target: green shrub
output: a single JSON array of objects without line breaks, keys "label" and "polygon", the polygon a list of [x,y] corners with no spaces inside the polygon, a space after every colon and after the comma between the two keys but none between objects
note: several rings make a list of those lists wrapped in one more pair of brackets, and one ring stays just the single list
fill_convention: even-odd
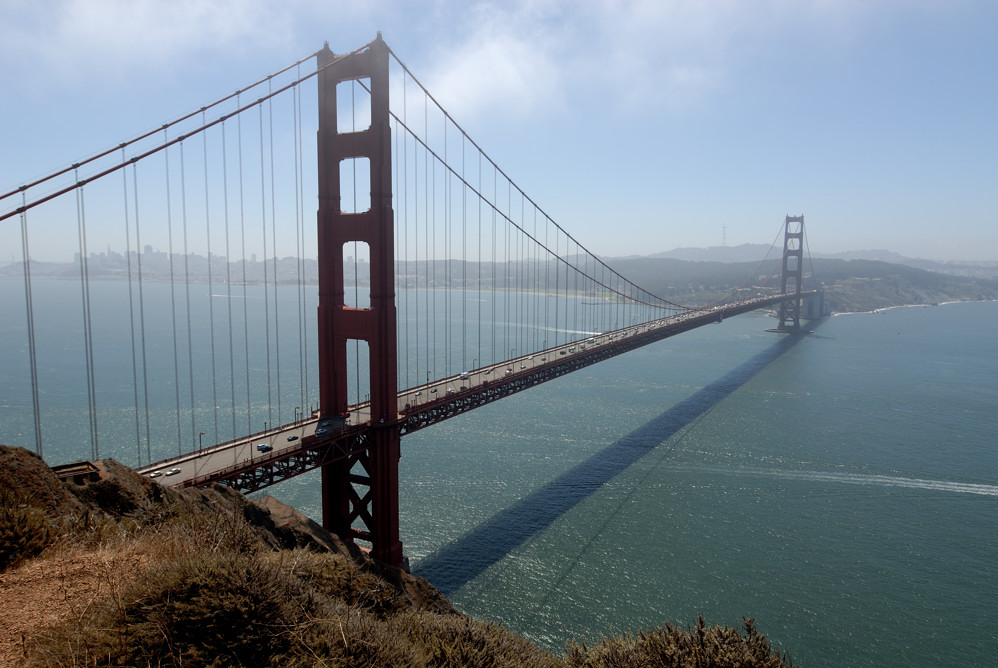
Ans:
[{"label": "green shrub", "polygon": [[4,489],[0,491],[0,572],[15,566],[24,560],[37,555],[53,542],[56,533],[47,514],[40,509],[28,504],[26,499],[10,490]]},{"label": "green shrub", "polygon": [[251,555],[206,554],[198,559],[182,561],[148,573],[76,627],[65,626],[38,650],[47,663],[82,663],[101,656],[101,664],[198,666],[221,665],[279,665],[294,643],[290,631],[300,617],[315,611],[315,602],[293,579]]},{"label": "green shrub", "polygon": [[407,603],[396,589],[390,583],[374,574],[363,570],[347,556],[334,553],[316,553],[303,549],[278,553],[278,563],[306,585],[324,596],[341,601],[347,605],[367,611],[383,619],[407,607]]},{"label": "green shrub", "polygon": [[752,619],[744,619],[745,637],[736,629],[725,626],[707,627],[701,615],[694,630],[684,630],[669,624],[649,631],[641,631],[637,635],[611,636],[591,648],[574,642],[568,644],[565,662],[572,668],[620,668],[638,666],[647,666],[685,668],[789,668],[790,662],[770,647],[768,640],[757,631]]}]

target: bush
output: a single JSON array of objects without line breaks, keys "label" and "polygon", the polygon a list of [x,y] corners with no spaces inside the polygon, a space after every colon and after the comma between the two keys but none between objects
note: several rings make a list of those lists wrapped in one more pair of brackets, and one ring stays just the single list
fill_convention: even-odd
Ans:
[{"label": "bush", "polygon": [[317,553],[302,549],[278,553],[278,562],[306,585],[324,596],[341,601],[349,606],[367,611],[382,619],[408,607],[408,603],[390,583],[374,574],[363,570],[347,556],[334,553]]},{"label": "bush", "polygon": [[251,555],[207,554],[201,558],[179,562],[148,573],[75,628],[65,627],[40,650],[48,663],[84,663],[96,657],[111,665],[169,665],[182,666],[235,665],[277,665],[291,648],[293,637],[289,631],[303,614],[315,613],[315,602],[294,579]]},{"label": "bush", "polygon": [[641,631],[637,635],[611,636],[592,648],[572,642],[567,648],[566,663],[572,668],[620,668],[636,666],[653,666],[667,668],[734,668],[738,667],[773,668],[790,668],[790,662],[770,647],[768,640],[757,631],[752,619],[744,619],[745,637],[736,629],[725,626],[707,627],[701,615],[694,630],[684,630],[670,624],[648,631]]},{"label": "bush", "polygon": [[0,572],[13,567],[23,561],[40,553],[53,542],[56,534],[46,513],[28,503],[26,499],[10,490],[4,489],[0,491]]}]

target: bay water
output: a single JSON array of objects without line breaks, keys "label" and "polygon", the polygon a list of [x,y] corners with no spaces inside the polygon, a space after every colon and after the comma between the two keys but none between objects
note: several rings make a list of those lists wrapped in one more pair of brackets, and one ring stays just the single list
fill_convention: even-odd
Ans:
[{"label": "bay water", "polygon": [[[745,616],[801,666],[892,666],[991,665],[998,654],[998,448],[998,303],[960,303],[836,316],[812,325],[814,332],[797,338],[765,331],[776,322],[762,314],[747,314],[654,344],[577,372],[403,438],[400,468],[401,535],[413,572],[434,582],[462,611],[476,618],[495,620],[556,653],[571,639],[596,641],[604,634],[632,632],[667,622],[687,627],[701,614],[709,624],[740,626]],[[1,418],[5,433],[26,434],[22,369],[5,370]],[[319,477],[311,472],[265,491],[319,519]],[[48,383],[68,424],[86,415],[87,396]],[[55,437],[45,451],[50,463],[86,457]],[[7,335],[17,328],[3,326],[4,347],[24,345]],[[109,452],[135,453],[135,445],[108,445]]]},{"label": "bay water", "polygon": [[[669,623],[690,627],[701,614],[709,624],[740,626],[745,617],[798,664],[808,666],[989,666],[998,654],[998,466],[998,303],[962,303],[833,316],[800,338],[766,332],[776,322],[762,314],[748,314],[642,348],[406,437],[400,467],[402,540],[413,571],[435,583],[464,613],[499,622],[556,653],[571,639],[597,641],[603,636]],[[292,480],[270,492],[318,518],[317,475]]]}]

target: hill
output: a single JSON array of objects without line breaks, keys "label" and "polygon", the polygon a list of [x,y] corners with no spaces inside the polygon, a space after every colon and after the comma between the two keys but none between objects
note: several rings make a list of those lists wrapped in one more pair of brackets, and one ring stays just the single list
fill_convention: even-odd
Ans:
[{"label": "hill", "polygon": [[[998,278],[998,261],[939,261],[908,257],[896,252],[880,249],[830,253],[806,253],[815,259],[869,260],[901,265],[949,275],[988,279]],[[652,254],[646,257],[655,258],[665,258],[699,262],[712,261],[729,263],[734,262],[756,262],[770,253],[781,253],[779,248],[772,249],[764,244],[746,244],[735,246],[718,246],[703,248],[688,247]],[[607,259],[612,266],[616,259]]]},{"label": "hill", "polygon": [[97,461],[93,477],[63,484],[38,456],[23,449],[0,446],[0,620],[0,665],[226,666],[230,665],[481,666],[607,667],[612,666],[790,666],[747,619],[744,633],[725,627],[707,627],[702,617],[691,631],[669,625],[630,636],[609,636],[597,645],[570,643],[564,658],[553,656],[494,623],[475,621],[461,614],[426,581],[372,561],[354,545],[343,542],[292,509],[272,499],[252,501],[226,488],[173,490],[148,479],[111,460]]},{"label": "hill", "polygon": [[[827,302],[834,312],[868,311],[895,306],[933,304],[954,301],[977,301],[998,299],[998,280],[945,274],[909,266],[880,261],[815,258],[804,262],[804,287],[824,287]],[[685,305],[699,305],[722,299],[732,293],[750,294],[759,289],[780,289],[781,258],[761,262],[686,261],[677,259],[644,257],[614,260],[613,266],[625,276],[653,293]]]}]

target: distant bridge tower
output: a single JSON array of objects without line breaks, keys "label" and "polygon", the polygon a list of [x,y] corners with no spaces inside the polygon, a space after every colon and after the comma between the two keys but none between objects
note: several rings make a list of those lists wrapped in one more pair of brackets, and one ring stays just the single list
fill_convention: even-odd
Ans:
[{"label": "distant bridge tower", "polygon": [[[348,406],[348,380],[347,349],[349,340],[366,341],[369,347],[370,424],[346,452],[335,453],[322,468],[323,527],[346,538],[357,538],[371,542],[373,558],[395,565],[403,564],[402,544],[399,539],[398,478],[400,439],[397,405],[397,345],[393,258],[394,252],[389,111],[389,49],[379,35],[366,49],[337,59],[327,46],[317,54],[319,107],[318,152],[318,243],[319,281],[318,336],[320,418],[340,421]],[[344,245],[354,240],[368,244],[370,255],[370,306],[366,308],[347,307],[344,298]],[[371,127],[354,132],[337,131],[337,83],[353,80],[367,80],[370,88]],[[370,208],[364,212],[344,213],[341,207],[341,162],[357,158],[368,158],[370,169]]]},{"label": "distant bridge tower", "polygon": [[804,218],[803,214],[799,216],[786,216],[785,223],[785,235],[782,266],[782,293],[787,294],[789,285],[797,297],[782,302],[780,306],[778,329],[782,331],[795,332],[800,332],[802,277],[802,271],[804,224]]}]

